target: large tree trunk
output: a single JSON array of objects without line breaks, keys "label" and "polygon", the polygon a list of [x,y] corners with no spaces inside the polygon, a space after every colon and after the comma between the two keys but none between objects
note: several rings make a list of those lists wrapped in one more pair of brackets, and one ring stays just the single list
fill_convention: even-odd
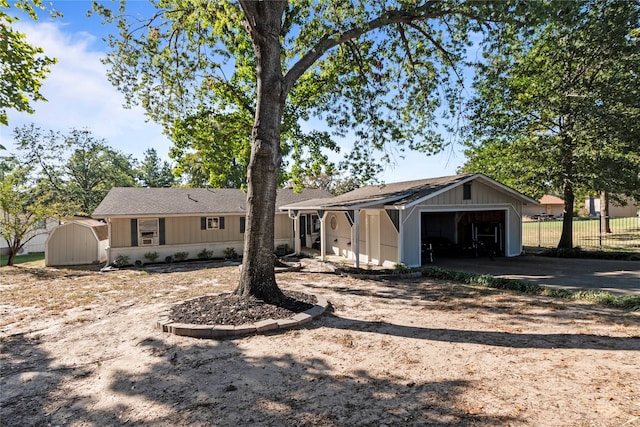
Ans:
[{"label": "large tree trunk", "polygon": [[564,200],[563,223],[561,237],[557,248],[571,249],[573,246],[573,219],[574,195],[572,185],[570,181],[565,181],[563,196]]},{"label": "large tree trunk", "polygon": [[600,192],[600,217],[601,233],[605,234],[608,233],[612,233],[610,226],[609,209],[609,194],[605,191]]},{"label": "large tree trunk", "polygon": [[[560,240],[558,244],[558,248],[567,249],[573,248],[573,215],[574,201],[575,197],[573,187],[573,141],[571,137],[564,135],[563,140],[561,162],[562,162],[563,180],[563,196],[564,200],[563,221],[562,231]],[[570,127],[570,120],[568,124],[567,127]]]},{"label": "large tree trunk", "polygon": [[14,265],[14,261],[17,253],[17,251],[10,250],[8,257],[7,265],[9,266],[13,266]]},{"label": "large tree trunk", "polygon": [[268,302],[278,303],[284,296],[276,284],[274,268],[275,259],[274,250],[274,225],[276,193],[281,161],[280,135],[282,112],[286,96],[280,59],[281,49],[279,40],[282,22],[283,11],[288,3],[282,1],[258,2],[241,2],[246,18],[246,24],[252,38],[256,55],[257,85],[257,100],[255,120],[252,135],[252,151],[247,173],[248,185],[246,227],[242,269],[238,286],[234,293],[243,296],[254,296]]}]

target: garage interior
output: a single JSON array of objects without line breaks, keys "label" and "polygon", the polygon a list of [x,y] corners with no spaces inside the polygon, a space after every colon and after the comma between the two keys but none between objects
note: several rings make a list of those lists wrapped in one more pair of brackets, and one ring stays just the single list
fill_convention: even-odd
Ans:
[{"label": "garage interior", "polygon": [[489,211],[442,212],[422,212],[421,217],[421,232],[422,264],[432,262],[434,257],[450,257],[505,256],[505,210],[491,210]]}]

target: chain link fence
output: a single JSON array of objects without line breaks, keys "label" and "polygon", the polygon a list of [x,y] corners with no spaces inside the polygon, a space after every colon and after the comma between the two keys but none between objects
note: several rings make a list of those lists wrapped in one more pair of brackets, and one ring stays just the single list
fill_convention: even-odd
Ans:
[{"label": "chain link fence", "polygon": [[[573,223],[573,245],[584,250],[595,250],[629,252],[640,252],[640,216],[636,217],[609,218],[609,230],[605,229],[603,225],[604,220],[600,217],[574,218]],[[557,247],[561,236],[563,219],[545,219],[541,218],[536,220],[523,221],[522,227],[523,235],[523,246],[528,247],[553,248]]]}]

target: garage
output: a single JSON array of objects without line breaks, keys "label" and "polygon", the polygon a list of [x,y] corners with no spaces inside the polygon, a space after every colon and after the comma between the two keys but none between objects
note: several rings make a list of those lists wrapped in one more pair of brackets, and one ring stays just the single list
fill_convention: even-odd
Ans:
[{"label": "garage", "polygon": [[505,256],[505,250],[506,210],[488,210],[486,211],[440,212],[421,212],[421,232],[422,264],[431,262],[434,257],[482,256]]},{"label": "garage", "polygon": [[538,205],[537,201],[482,174],[462,174],[459,175],[362,187],[336,197],[307,201],[280,207],[289,210],[291,216],[302,210],[316,210],[320,219],[321,253],[343,256],[354,261],[357,268],[362,263],[393,267],[400,262],[413,268],[429,262],[432,255],[441,256],[483,255],[509,257],[519,256],[522,252],[522,206]]},{"label": "garage", "polygon": [[45,262],[46,266],[61,266],[95,264],[106,262],[106,250],[108,242],[108,225],[99,221],[88,219],[67,221],[52,230],[45,244]]}]

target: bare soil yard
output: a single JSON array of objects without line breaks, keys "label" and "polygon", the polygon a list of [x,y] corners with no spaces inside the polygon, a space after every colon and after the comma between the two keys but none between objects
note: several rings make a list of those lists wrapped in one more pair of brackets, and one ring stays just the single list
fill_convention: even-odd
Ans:
[{"label": "bare soil yard", "polygon": [[346,278],[327,273],[307,272],[277,274],[282,289],[323,295],[332,303],[332,311],[302,328],[266,335],[256,335],[220,341],[195,339],[165,334],[153,328],[158,316],[170,303],[205,294],[232,291],[238,276],[238,268],[198,263],[146,270],[125,270],[102,273],[82,270],[11,267],[0,268],[0,424],[8,426],[99,426],[124,425],[147,426],[404,426],[640,426],[640,315],[571,301],[501,292],[420,278],[378,281]]}]

